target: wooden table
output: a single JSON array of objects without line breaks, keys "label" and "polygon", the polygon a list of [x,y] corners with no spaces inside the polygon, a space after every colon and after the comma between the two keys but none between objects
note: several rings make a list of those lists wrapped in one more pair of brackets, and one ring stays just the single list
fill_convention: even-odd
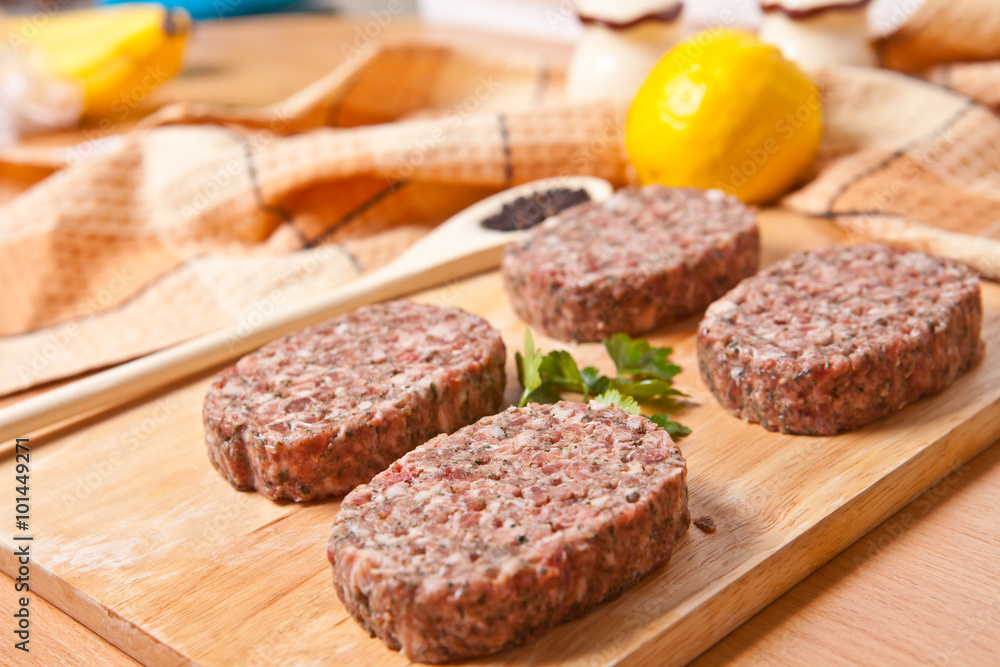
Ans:
[{"label": "wooden table", "polygon": [[[1000,447],[994,446],[932,488],[702,655],[695,664],[930,664],[941,665],[994,664],[1000,647],[1000,532],[992,509],[1000,505]],[[365,24],[315,16],[285,16],[200,24],[192,40],[186,73],[154,93],[138,111],[180,98],[225,103],[262,104],[278,100],[327,72],[344,57],[340,44],[352,44]],[[32,659],[25,664],[135,665],[134,661],[55,608],[35,598]],[[565,55],[565,47],[497,37],[463,35],[430,29],[396,17],[379,35],[436,34],[447,40]],[[9,617],[14,597],[0,595],[0,615]],[[0,574],[0,585],[11,591],[12,582]]]}]

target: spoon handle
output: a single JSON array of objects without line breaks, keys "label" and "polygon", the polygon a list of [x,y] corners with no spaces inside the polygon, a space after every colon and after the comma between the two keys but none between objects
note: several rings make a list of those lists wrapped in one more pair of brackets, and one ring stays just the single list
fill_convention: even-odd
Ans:
[{"label": "spoon handle", "polygon": [[195,374],[231,361],[280,336],[366,304],[395,298],[498,266],[504,246],[516,237],[515,233],[499,233],[485,230],[478,224],[484,213],[499,208],[501,204],[525,193],[550,187],[563,181],[582,184],[595,199],[605,198],[612,187],[601,179],[572,177],[568,179],[544,179],[499,193],[456,214],[387,265],[326,293],[275,311],[268,319],[253,327],[241,324],[206,334],[94,374],[14,404],[0,411],[0,455],[4,455],[16,438],[88,412],[95,414],[150,393]]},{"label": "spoon handle", "polygon": [[242,324],[206,334],[116,366],[27,399],[0,410],[0,441],[7,443],[40,429],[93,410],[101,411],[140,397],[189,376],[235,359],[277,337],[365,304],[400,296],[435,284],[417,267],[401,270],[389,265],[322,295],[276,312],[268,320],[249,330]]}]

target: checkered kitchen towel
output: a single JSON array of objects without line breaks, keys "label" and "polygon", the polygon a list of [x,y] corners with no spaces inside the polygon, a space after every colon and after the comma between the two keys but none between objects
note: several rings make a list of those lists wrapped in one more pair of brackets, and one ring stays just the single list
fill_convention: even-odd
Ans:
[{"label": "checkered kitchen towel", "polygon": [[[195,103],[163,108],[139,128],[105,145],[102,153],[61,169],[0,208],[0,279],[4,288],[0,335],[0,395],[133,358],[211,330],[257,319],[283,304],[325,291],[380,265],[448,215],[501,188],[542,177],[570,173],[598,175],[621,185],[631,179],[622,139],[624,108],[568,105],[562,100],[562,71],[550,62],[507,55],[494,58],[429,43],[390,44],[350,63],[281,104],[261,109],[222,109]],[[941,86],[890,71],[844,68],[820,72],[826,127],[815,179],[782,201],[793,210],[831,218],[853,232],[966,260],[988,277],[1000,279],[1000,120],[987,106]],[[53,170],[51,156],[17,148],[0,152],[0,189],[35,180]],[[959,81],[995,96],[997,87],[981,82],[997,73],[989,64],[937,66],[922,75]],[[906,54],[907,43],[889,41],[882,53]],[[950,0],[928,0],[926,7],[947,9]],[[966,10],[988,0],[962,0]]]},{"label": "checkered kitchen towel", "polygon": [[[626,181],[621,109],[598,106],[575,108],[552,104],[551,73],[546,62],[502,55],[494,60],[430,43],[388,46],[362,61],[352,62],[285,102],[266,109],[220,110],[201,105],[169,106],[101,154],[60,170],[0,208],[0,281],[5,286],[0,324],[0,395],[128,359],[225,326],[254,321],[280,305],[325,291],[381,265],[443,219],[503,187],[552,175],[574,173],[597,175],[619,184]],[[24,150],[6,154],[6,171],[45,168],[35,153],[29,161]]]}]

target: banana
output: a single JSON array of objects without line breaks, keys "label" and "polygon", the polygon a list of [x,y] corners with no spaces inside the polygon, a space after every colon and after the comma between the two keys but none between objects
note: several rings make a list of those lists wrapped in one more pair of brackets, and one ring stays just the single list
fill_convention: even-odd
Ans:
[{"label": "banana", "polygon": [[8,43],[24,57],[29,69],[44,77],[62,79],[75,85],[83,96],[83,115],[93,117],[113,117],[122,120],[156,87],[175,74],[180,68],[191,23],[190,16],[182,9],[169,9],[157,4],[126,4],[109,7],[63,12],[45,16],[14,17],[8,26]]}]

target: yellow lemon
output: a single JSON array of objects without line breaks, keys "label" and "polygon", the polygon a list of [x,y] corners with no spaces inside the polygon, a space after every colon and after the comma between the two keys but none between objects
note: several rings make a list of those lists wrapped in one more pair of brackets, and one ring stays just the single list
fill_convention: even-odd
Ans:
[{"label": "yellow lemon", "polygon": [[813,162],[821,136],[821,104],[817,87],[775,48],[759,41],[749,32],[727,29],[715,29],[702,32],[679,43],[659,61],[634,99],[626,122],[626,147],[641,182],[723,189],[750,204],[771,201],[796,184]]}]

